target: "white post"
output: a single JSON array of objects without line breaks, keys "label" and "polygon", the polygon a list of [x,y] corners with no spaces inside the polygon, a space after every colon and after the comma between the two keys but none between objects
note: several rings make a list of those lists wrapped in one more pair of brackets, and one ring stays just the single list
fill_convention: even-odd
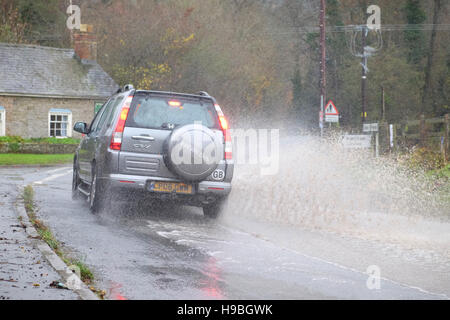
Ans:
[{"label": "white post", "polygon": [[377,130],[375,138],[375,153],[377,159],[379,156],[379,133]]},{"label": "white post", "polygon": [[391,124],[389,125],[390,137],[390,145],[391,151],[394,147],[394,134],[393,130],[394,130],[393,124]]}]

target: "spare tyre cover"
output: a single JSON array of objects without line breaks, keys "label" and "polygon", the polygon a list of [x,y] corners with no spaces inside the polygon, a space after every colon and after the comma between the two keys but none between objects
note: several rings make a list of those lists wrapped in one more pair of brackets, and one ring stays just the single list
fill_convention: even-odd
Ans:
[{"label": "spare tyre cover", "polygon": [[175,129],[166,141],[166,163],[171,171],[178,176],[183,179],[191,181],[199,181],[204,179],[210,175],[217,167],[219,163],[223,158],[223,135],[221,131],[214,131],[200,124],[190,124]]}]

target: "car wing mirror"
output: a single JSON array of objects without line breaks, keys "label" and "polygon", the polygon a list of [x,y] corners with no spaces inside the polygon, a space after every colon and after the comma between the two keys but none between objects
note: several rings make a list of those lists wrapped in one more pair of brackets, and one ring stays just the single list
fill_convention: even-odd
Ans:
[{"label": "car wing mirror", "polygon": [[75,131],[82,134],[88,134],[89,132],[88,125],[86,123],[82,122],[76,122],[74,126],[74,131]]}]

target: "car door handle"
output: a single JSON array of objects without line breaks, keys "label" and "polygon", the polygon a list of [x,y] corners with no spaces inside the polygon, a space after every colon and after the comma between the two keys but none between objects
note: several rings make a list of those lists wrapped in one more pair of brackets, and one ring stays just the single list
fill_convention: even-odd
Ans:
[{"label": "car door handle", "polygon": [[132,136],[133,141],[134,140],[138,140],[153,141],[155,140],[155,138],[150,136]]}]

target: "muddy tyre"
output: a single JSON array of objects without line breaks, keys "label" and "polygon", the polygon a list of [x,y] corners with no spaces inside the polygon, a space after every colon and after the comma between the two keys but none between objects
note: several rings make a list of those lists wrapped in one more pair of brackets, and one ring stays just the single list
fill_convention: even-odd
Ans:
[{"label": "muddy tyre", "polygon": [[88,196],[89,203],[89,207],[92,213],[97,213],[102,209],[104,201],[103,202],[104,198],[105,197],[103,193],[104,191],[102,187],[101,183],[98,178],[98,171],[96,166],[95,165],[93,169],[89,197]]},{"label": "muddy tyre", "polygon": [[79,184],[80,186],[81,181],[79,177],[78,170],[77,165],[76,167],[76,162],[74,161],[73,169],[72,188],[72,200],[76,200],[80,199],[81,195],[79,190],[78,189]]},{"label": "muddy tyre", "polygon": [[203,213],[205,217],[212,219],[217,219],[222,213],[226,204],[226,199],[221,199],[209,205],[207,205],[203,206]]}]

